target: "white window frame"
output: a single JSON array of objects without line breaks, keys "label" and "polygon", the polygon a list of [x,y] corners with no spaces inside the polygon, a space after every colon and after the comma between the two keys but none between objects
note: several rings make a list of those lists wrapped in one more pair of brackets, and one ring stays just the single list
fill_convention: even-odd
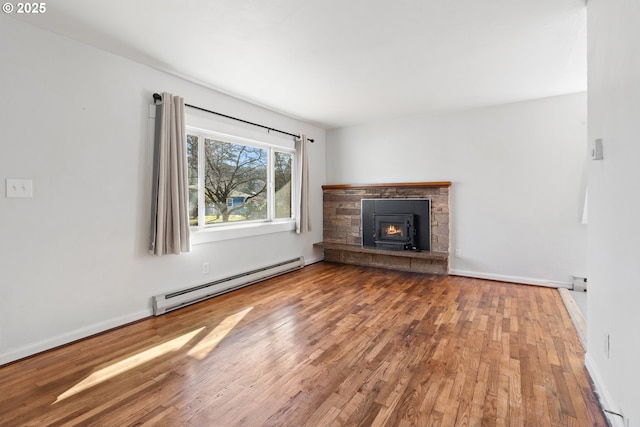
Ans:
[{"label": "white window frame", "polygon": [[[186,126],[187,134],[198,135],[198,221],[199,225],[190,228],[192,244],[197,244],[248,237],[279,232],[295,231],[294,203],[297,198],[295,191],[297,187],[296,182],[297,159],[294,142],[290,140],[250,131],[223,123],[210,124],[196,118],[187,117],[187,121],[190,125]],[[204,137],[234,144],[238,144],[267,149],[268,153],[267,186],[267,219],[216,224],[204,225],[205,215],[204,191],[200,191],[204,186]],[[292,214],[291,218],[275,219],[275,203],[274,160],[276,151],[291,154],[292,158],[291,195],[291,206]],[[206,128],[201,126],[205,124]]]}]

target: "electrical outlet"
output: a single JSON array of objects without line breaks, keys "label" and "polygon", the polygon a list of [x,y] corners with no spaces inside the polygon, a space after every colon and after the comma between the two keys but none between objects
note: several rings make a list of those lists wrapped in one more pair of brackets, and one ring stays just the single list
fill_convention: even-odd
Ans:
[{"label": "electrical outlet", "polygon": [[607,356],[608,359],[610,356],[610,337],[609,333],[605,331],[604,334],[604,349],[603,347],[606,356]]},{"label": "electrical outlet", "polygon": [[29,198],[33,197],[33,184],[31,179],[16,179],[6,178],[6,198]]},{"label": "electrical outlet", "polygon": [[202,264],[202,270],[203,274],[208,274],[210,270],[210,266],[209,262],[206,262]]},{"label": "electrical outlet", "polygon": [[455,258],[461,258],[462,256],[462,250],[458,248],[456,249],[455,250]]}]

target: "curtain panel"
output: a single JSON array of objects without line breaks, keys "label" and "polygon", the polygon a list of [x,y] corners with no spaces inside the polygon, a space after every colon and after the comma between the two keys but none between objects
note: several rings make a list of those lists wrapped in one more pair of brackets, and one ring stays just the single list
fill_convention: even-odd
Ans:
[{"label": "curtain panel", "polygon": [[151,222],[151,234],[149,252],[154,255],[178,254],[190,251],[189,219],[188,212],[188,189],[186,147],[186,134],[184,114],[184,99],[165,92],[162,96],[162,101],[156,105],[156,117],[154,141],[154,157],[152,191]]},{"label": "curtain panel", "polygon": [[297,199],[295,206],[296,233],[301,233],[311,231],[310,211],[309,202],[309,182],[308,159],[307,146],[308,142],[305,135],[301,134],[299,138],[296,139],[295,146],[298,158],[297,165]]}]

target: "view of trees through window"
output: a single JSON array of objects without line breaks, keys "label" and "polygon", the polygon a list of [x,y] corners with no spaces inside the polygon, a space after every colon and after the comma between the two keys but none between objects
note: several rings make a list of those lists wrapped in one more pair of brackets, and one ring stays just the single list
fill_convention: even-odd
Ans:
[{"label": "view of trees through window", "polygon": [[187,143],[187,157],[188,177],[189,199],[189,220],[191,226],[198,226],[198,207],[199,203],[198,178],[198,166],[199,162],[198,141],[199,140],[198,136],[188,134],[186,139]]},{"label": "view of trees through window", "polygon": [[276,151],[274,157],[275,213],[276,219],[292,218],[292,192],[291,190],[292,182],[291,178],[292,174],[292,155],[289,153],[280,152]]},{"label": "view of trees through window", "polygon": [[[292,217],[291,201],[292,153],[261,147],[225,142],[205,135],[187,134],[187,143],[190,221],[192,226],[202,226],[243,221],[286,219]],[[274,185],[269,186],[270,177]],[[199,204],[204,203],[202,212]],[[274,191],[269,195],[270,187]]]}]

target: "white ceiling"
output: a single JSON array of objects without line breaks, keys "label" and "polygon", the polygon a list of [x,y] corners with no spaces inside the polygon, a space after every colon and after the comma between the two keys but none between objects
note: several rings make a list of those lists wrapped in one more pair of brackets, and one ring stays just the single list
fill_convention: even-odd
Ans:
[{"label": "white ceiling", "polygon": [[283,113],[328,128],[415,114],[434,114],[582,91],[586,90],[586,0],[171,0],[56,0],[47,4],[47,13],[37,16],[14,16],[41,27]]}]

